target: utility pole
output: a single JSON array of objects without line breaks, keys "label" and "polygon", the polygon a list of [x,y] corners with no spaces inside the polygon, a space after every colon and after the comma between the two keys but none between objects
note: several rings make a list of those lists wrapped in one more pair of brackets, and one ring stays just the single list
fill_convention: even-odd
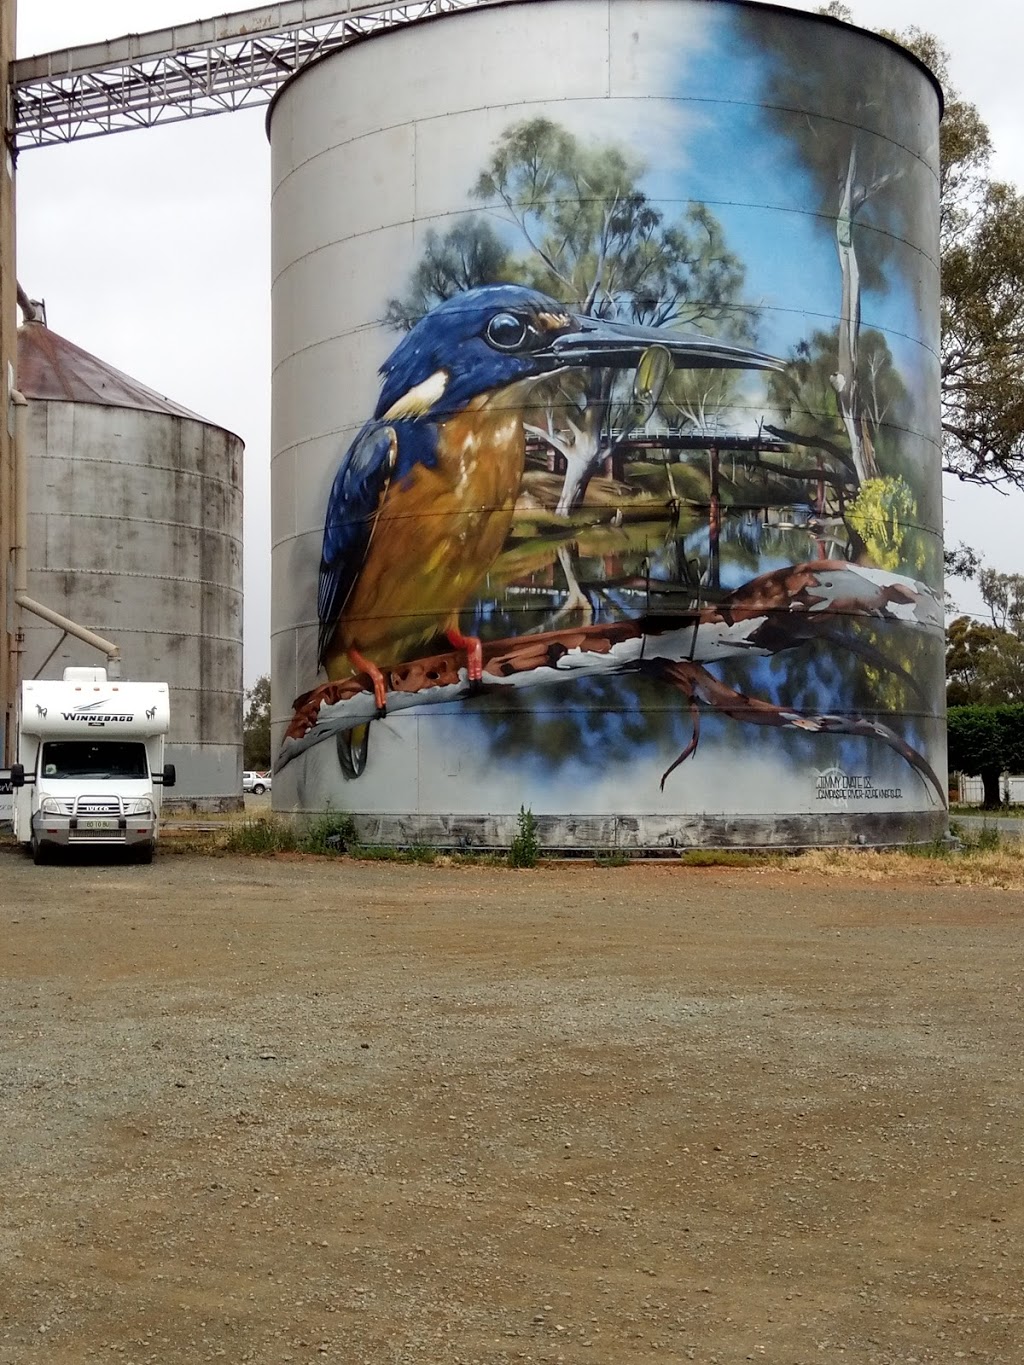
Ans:
[{"label": "utility pole", "polygon": [[14,761],[14,706],[18,679],[16,675],[16,623],[13,600],[12,533],[15,501],[13,440],[16,415],[11,393],[16,387],[17,353],[17,283],[15,245],[15,153],[14,92],[10,69],[15,57],[16,25],[16,0],[0,0],[0,99],[2,103],[2,163],[0,167],[0,393],[3,402],[0,417],[0,766],[7,767]]}]

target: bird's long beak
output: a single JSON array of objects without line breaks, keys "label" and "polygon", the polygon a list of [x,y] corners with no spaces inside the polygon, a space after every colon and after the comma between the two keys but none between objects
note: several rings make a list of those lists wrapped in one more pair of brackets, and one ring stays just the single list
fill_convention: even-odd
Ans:
[{"label": "bird's long beak", "polygon": [[587,367],[626,369],[636,366],[646,351],[656,346],[668,352],[676,369],[716,368],[781,370],[786,367],[783,361],[768,354],[693,333],[687,334],[668,329],[643,327],[572,314],[570,329],[556,336],[534,356],[551,360],[552,369]]}]

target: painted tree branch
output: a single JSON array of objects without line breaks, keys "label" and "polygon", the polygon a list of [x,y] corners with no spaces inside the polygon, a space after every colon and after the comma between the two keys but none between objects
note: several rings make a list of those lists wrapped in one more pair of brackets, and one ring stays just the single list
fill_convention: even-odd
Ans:
[{"label": "painted tree branch", "polygon": [[[462,652],[448,651],[401,664],[385,672],[388,714],[463,699],[482,689],[537,686],[587,676],[663,671],[666,665],[700,665],[742,656],[770,657],[832,630],[839,621],[878,620],[936,633],[943,631],[942,600],[931,589],[909,578],[840,561],[819,561],[789,567],[756,577],[719,603],[690,611],[650,613],[632,620],[581,626],[483,643],[483,684],[471,685]],[[377,717],[372,681],[362,674],[315,688],[298,699],[275,767],[278,771],[315,744]],[[867,734],[892,746],[921,773],[928,769],[925,760],[883,727],[852,717],[848,733]],[[838,730],[837,718],[806,717],[805,729]],[[713,706],[725,696],[702,680],[699,699]],[[752,704],[736,718],[754,719],[768,703]],[[789,710],[787,724],[797,725],[799,713]],[[668,679],[678,686],[682,675]]]},{"label": "painted tree branch", "polygon": [[769,434],[783,441],[811,449],[819,450],[835,459],[856,478],[856,472],[853,462],[848,454],[834,442],[822,436],[801,433],[766,423],[763,429]]},{"label": "painted tree branch", "polygon": [[940,780],[926,759],[885,724],[862,717],[830,713],[807,713],[769,703],[731,688],[698,664],[681,662],[662,666],[661,675],[686,695],[694,718],[693,734],[687,746],[663,774],[660,785],[663,791],[668,776],[697,750],[699,739],[699,704],[743,722],[769,727],[797,729],[806,733],[851,735],[879,740],[900,755],[934,790],[941,805],[945,806],[945,794]]}]

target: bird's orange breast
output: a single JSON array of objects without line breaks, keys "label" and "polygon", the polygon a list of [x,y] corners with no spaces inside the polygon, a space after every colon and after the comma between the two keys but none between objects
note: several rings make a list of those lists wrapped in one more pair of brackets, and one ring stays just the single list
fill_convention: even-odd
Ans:
[{"label": "bird's orange breast", "polygon": [[508,393],[475,400],[462,412],[439,424],[436,463],[431,469],[421,464],[390,486],[378,514],[362,570],[343,613],[327,663],[331,678],[350,671],[342,653],[353,647],[384,668],[401,662],[448,625],[457,625],[459,613],[475,593],[503,548],[510,527],[524,467],[524,436],[520,409],[508,404]]}]

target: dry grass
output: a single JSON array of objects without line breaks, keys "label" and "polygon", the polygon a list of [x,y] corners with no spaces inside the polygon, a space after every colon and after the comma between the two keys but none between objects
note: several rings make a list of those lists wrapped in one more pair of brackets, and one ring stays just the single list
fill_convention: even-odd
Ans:
[{"label": "dry grass", "polygon": [[1009,890],[1024,890],[1024,845],[1021,841],[1004,840],[995,848],[976,849],[969,846],[960,852],[935,849],[883,852],[837,849],[807,852],[787,865],[795,872],[812,872],[833,877],[865,881],[904,880],[939,885],[975,886]]},{"label": "dry grass", "polygon": [[[741,867],[790,874],[809,874],[866,882],[902,881],[943,886],[973,886],[1024,892],[1024,840],[1001,837],[992,829],[976,834],[961,834],[963,848],[939,844],[906,850],[826,849],[793,854],[778,851],[690,850],[679,858],[685,866],[728,869]],[[219,855],[227,852],[270,855],[287,852],[291,857],[328,851],[316,842],[316,829],[309,838],[298,840],[270,812],[215,819],[203,828],[165,827],[161,835],[161,847],[168,853]],[[365,860],[431,863],[443,868],[471,863],[499,866],[508,860],[500,851],[468,856],[418,847],[400,849],[351,846],[351,831],[346,829],[348,854]],[[629,865],[629,855],[611,854],[596,858],[599,866]],[[541,861],[546,862],[543,850],[538,850]]]}]

